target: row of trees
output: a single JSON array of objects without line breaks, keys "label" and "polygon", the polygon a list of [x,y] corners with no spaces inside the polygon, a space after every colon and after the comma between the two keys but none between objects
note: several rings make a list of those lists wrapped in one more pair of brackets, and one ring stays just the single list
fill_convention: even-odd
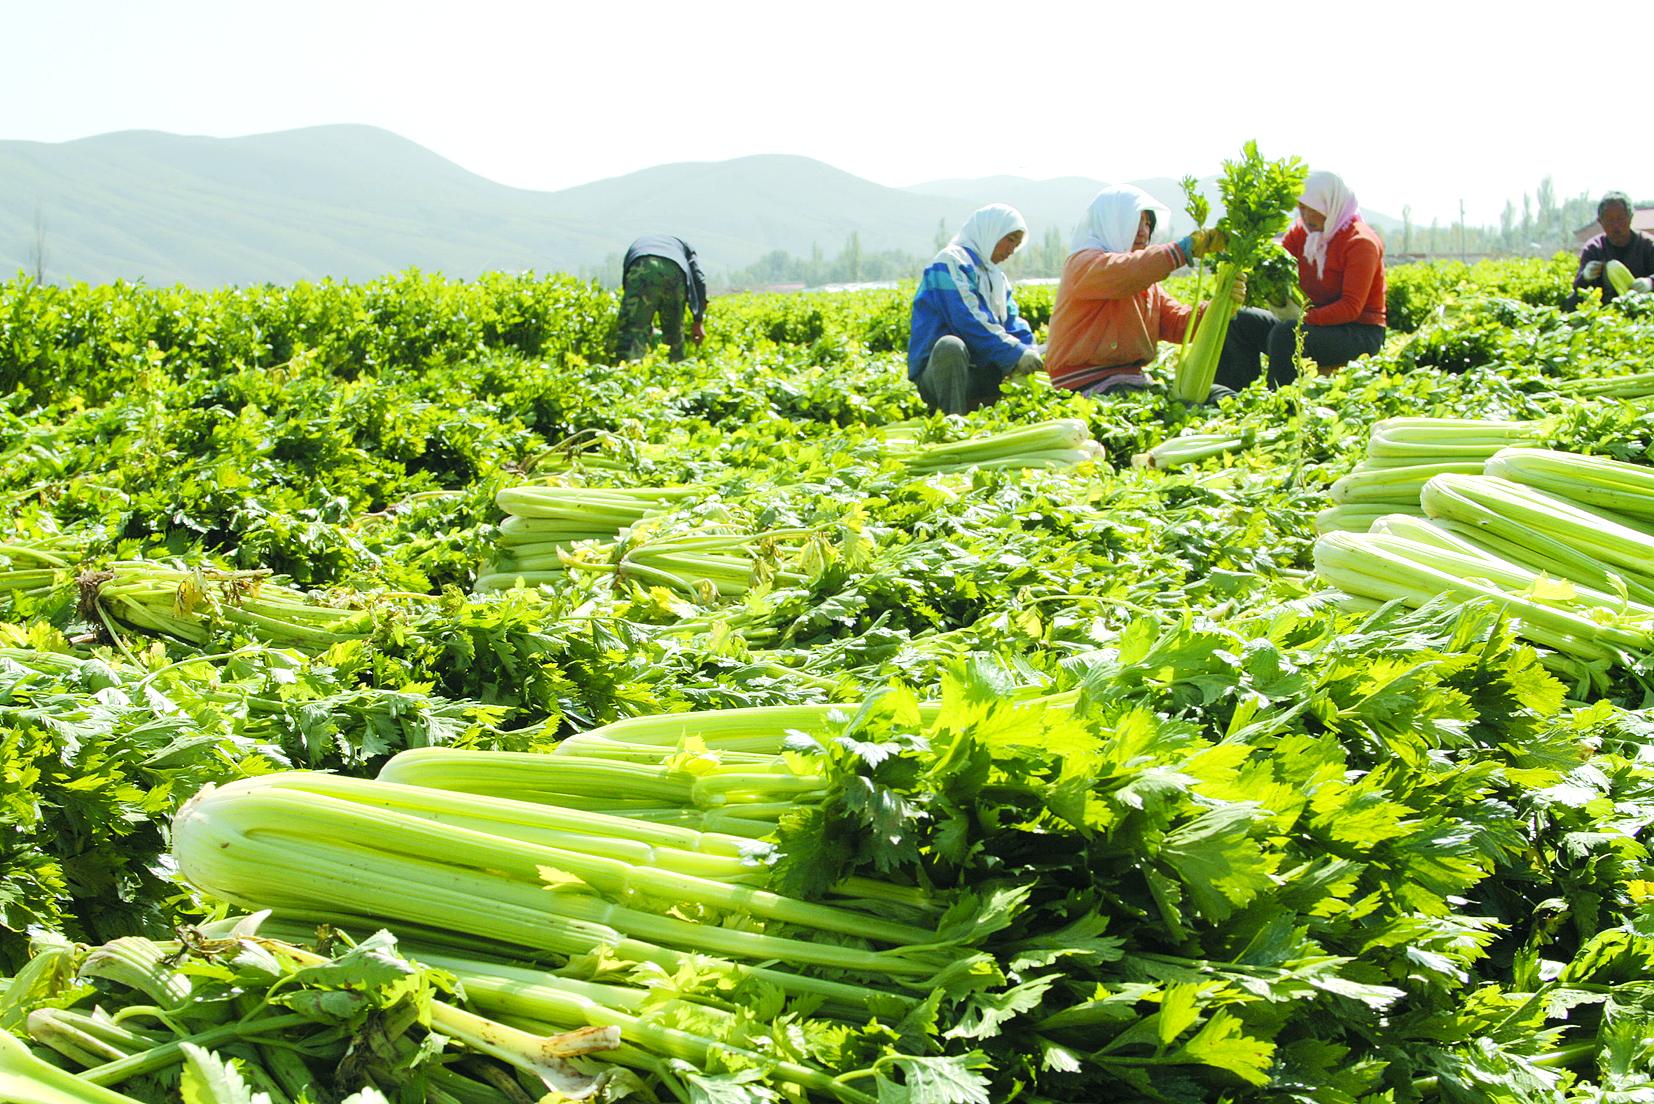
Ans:
[{"label": "row of trees", "polygon": [[1468,225],[1461,219],[1443,227],[1435,220],[1426,228],[1413,223],[1410,205],[1403,208],[1403,226],[1398,238],[1392,234],[1387,246],[1404,254],[1449,255],[1461,253],[1521,255],[1544,255],[1576,249],[1575,232],[1595,221],[1598,198],[1588,193],[1559,199],[1551,177],[1544,178],[1534,193],[1523,193],[1519,209],[1514,200],[1506,200],[1498,226]]},{"label": "row of trees", "polygon": [[[940,223],[931,251],[921,254],[898,250],[866,251],[858,233],[852,232],[838,253],[828,257],[817,244],[809,257],[799,257],[782,250],[771,251],[752,264],[727,274],[723,282],[736,288],[797,284],[813,287],[826,285],[895,281],[914,278],[952,236],[945,222]],[[1013,278],[1056,277],[1067,254],[1066,239],[1054,228],[1049,228],[1041,239],[1026,243],[1003,267]]]}]

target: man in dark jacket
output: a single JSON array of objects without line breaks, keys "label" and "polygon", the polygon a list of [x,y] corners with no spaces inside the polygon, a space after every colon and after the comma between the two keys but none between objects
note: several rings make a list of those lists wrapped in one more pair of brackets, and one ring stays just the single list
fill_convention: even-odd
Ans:
[{"label": "man in dark jacket", "polygon": [[703,340],[707,293],[705,280],[692,248],[676,236],[648,235],[635,240],[629,247],[623,264],[623,289],[618,328],[618,353],[621,360],[639,360],[651,345],[656,315],[672,361],[684,359],[684,313],[686,305],[692,317],[691,336],[698,346]]},{"label": "man in dark jacket", "polygon": [[1632,228],[1633,209],[1629,198],[1624,192],[1608,192],[1598,204],[1598,221],[1604,231],[1590,240],[1581,251],[1579,264],[1568,305],[1572,307],[1586,288],[1601,288],[1604,303],[1614,299],[1617,293],[1608,280],[1605,269],[1607,261],[1616,260],[1625,265],[1636,279],[1632,286],[1635,291],[1648,293],[1654,273],[1654,238]]}]

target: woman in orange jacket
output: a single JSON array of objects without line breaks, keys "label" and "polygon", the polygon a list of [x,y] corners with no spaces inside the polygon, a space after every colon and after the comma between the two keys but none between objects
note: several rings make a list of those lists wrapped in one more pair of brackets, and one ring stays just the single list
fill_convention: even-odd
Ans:
[{"label": "woman in orange jacket", "polygon": [[1361,217],[1356,197],[1338,176],[1329,172],[1310,173],[1298,205],[1298,218],[1281,242],[1297,262],[1299,283],[1308,304],[1307,311],[1290,304],[1267,311],[1251,307],[1237,312],[1217,370],[1216,382],[1234,390],[1243,387],[1260,374],[1260,356],[1268,357],[1268,382],[1275,387],[1296,379],[1295,351],[1300,328],[1303,335],[1303,355],[1324,369],[1341,367],[1360,356],[1376,353],[1385,341],[1386,291],[1383,242]]},{"label": "woman in orange jacket", "polygon": [[1106,187],[1094,198],[1075,233],[1061,276],[1049,325],[1045,364],[1054,385],[1090,395],[1145,389],[1151,383],[1142,371],[1157,355],[1159,341],[1182,342],[1192,309],[1167,295],[1159,283],[1193,258],[1222,247],[1223,237],[1217,230],[1199,230],[1177,242],[1152,243],[1170,227],[1170,211],[1146,192],[1127,184]]}]

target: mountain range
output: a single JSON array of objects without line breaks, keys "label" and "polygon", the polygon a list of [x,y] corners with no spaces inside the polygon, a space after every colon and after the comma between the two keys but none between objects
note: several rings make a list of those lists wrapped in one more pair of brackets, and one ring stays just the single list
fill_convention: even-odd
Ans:
[{"label": "mountain range", "polygon": [[[141,280],[153,286],[282,283],[327,277],[360,280],[412,267],[467,278],[488,270],[565,271],[617,280],[620,257],[630,239],[646,232],[671,232],[693,243],[711,277],[741,268],[772,252],[837,254],[855,233],[863,250],[929,254],[940,226],[950,230],[981,204],[1006,201],[1021,209],[1037,241],[1052,227],[1065,239],[1100,182],[1077,177],[1038,181],[1006,176],[886,187],[799,155],[762,155],[717,162],[669,164],[553,192],[518,189],[490,181],[392,132],[365,126],[335,125],[235,138],[192,137],[149,131],[126,131],[60,143],[0,141],[0,273],[39,272],[50,282]],[[1174,224],[1185,229],[1180,188],[1172,179],[1136,181],[1178,213]],[[1370,221],[1388,231],[1395,222],[1376,215]]]}]

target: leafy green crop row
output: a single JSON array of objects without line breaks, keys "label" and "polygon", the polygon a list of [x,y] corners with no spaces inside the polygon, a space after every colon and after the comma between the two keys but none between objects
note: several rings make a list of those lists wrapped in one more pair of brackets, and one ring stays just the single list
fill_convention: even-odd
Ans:
[{"label": "leafy green crop row", "polygon": [[[565,277],[492,274],[470,283],[410,273],[358,285],[324,282],[200,291],[146,288],[139,285],[40,287],[20,277],[0,287],[0,387],[28,392],[35,402],[58,402],[72,394],[93,405],[130,388],[202,373],[229,374],[245,370],[313,371],[346,381],[387,372],[457,367],[494,352],[564,365],[572,360],[605,361],[612,352],[614,296],[595,285]],[[831,358],[857,345],[877,354],[906,350],[910,288],[829,295],[747,295],[719,298],[710,317],[708,353],[751,352],[764,343],[799,348]],[[1559,306],[1569,291],[1573,262],[1563,256],[1553,260],[1406,265],[1389,271],[1390,327],[1409,333],[1463,289],[1498,294],[1534,305]],[[1037,330],[1047,324],[1056,287],[1036,284],[1018,291],[1021,312]],[[1192,294],[1193,278],[1172,281],[1173,293]]]}]

